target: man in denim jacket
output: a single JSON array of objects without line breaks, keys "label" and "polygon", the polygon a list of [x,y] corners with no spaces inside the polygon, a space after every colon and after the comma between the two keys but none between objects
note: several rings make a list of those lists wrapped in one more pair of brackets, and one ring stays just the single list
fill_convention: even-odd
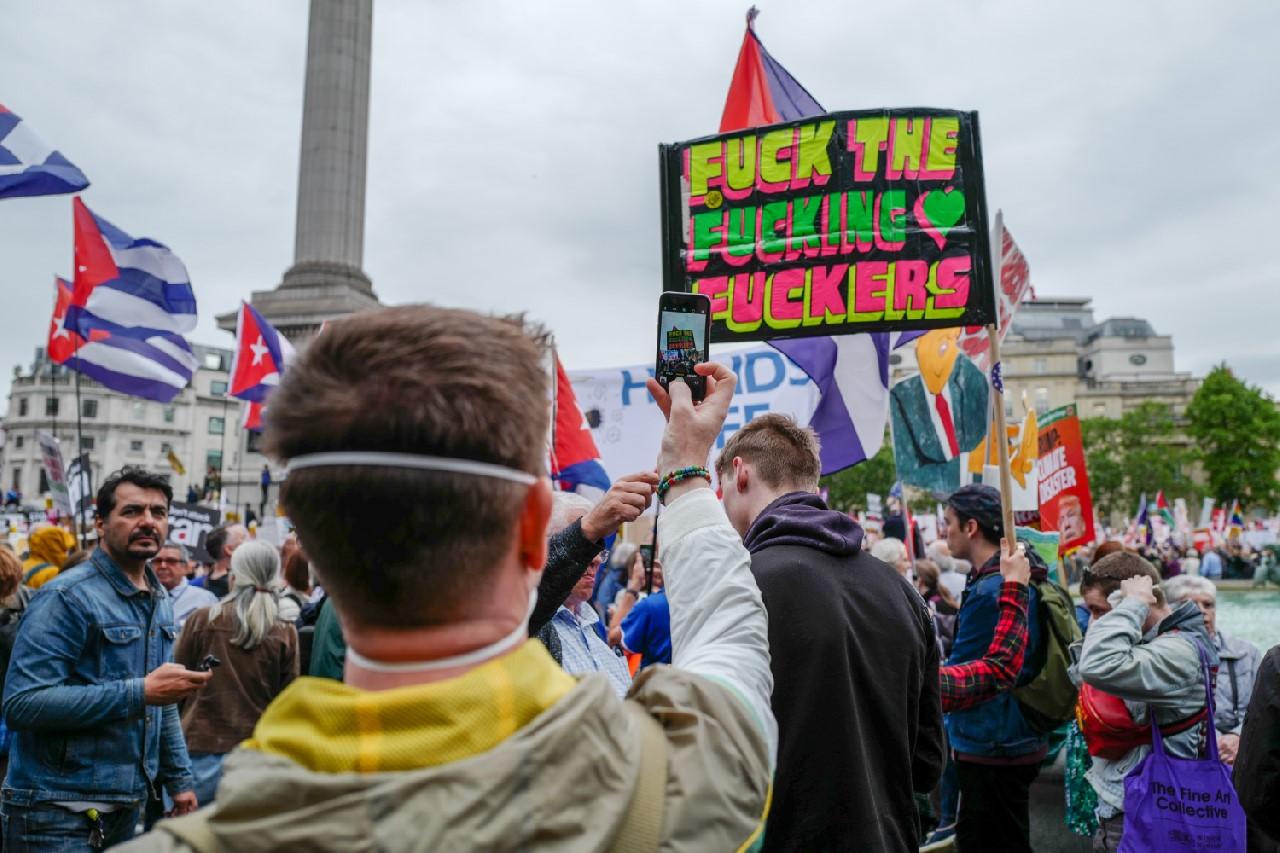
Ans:
[{"label": "man in denim jacket", "polygon": [[168,595],[146,563],[166,540],[172,489],[161,477],[138,468],[126,468],[108,477],[97,496],[99,547],[88,562],[63,573],[43,587],[31,602],[15,642],[3,699],[3,714],[14,735],[3,793],[4,847],[11,850],[52,847],[98,849],[129,839],[147,800],[157,798],[162,787],[173,797],[175,815],[197,808],[189,760],[175,703],[206,682],[210,674],[189,671],[171,661],[176,626]]}]

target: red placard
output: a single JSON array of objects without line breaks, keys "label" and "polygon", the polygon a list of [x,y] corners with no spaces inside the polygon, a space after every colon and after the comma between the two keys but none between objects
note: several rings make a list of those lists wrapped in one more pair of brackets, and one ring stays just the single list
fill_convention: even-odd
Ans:
[{"label": "red placard", "polygon": [[1074,404],[1048,412],[1041,421],[1038,436],[1038,456],[1037,467],[1042,530],[1059,532],[1060,552],[1066,554],[1094,541],[1096,537],[1093,508],[1081,436],[1080,423]]}]

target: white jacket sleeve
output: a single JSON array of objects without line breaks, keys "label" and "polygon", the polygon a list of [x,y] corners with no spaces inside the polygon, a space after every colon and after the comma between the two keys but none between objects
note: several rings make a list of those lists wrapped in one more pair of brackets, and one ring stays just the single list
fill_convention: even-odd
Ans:
[{"label": "white jacket sleeve", "polygon": [[759,722],[769,745],[771,766],[776,760],[777,725],[770,706],[773,682],[770,664],[767,617],[762,597],[750,568],[750,557],[711,489],[698,489],[682,495],[659,515],[659,545],[669,606],[674,666],[725,685],[747,705]]}]

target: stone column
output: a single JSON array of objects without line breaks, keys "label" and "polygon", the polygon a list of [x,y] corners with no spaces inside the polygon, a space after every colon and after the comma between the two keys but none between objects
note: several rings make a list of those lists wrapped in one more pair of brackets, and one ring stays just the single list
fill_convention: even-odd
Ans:
[{"label": "stone column", "polygon": [[295,266],[316,262],[344,265],[358,272],[362,266],[372,23],[372,0],[311,0],[295,241]]}]

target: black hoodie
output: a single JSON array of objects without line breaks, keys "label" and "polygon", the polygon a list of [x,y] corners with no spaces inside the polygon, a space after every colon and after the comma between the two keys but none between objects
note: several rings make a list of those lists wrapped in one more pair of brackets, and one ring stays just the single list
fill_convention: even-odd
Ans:
[{"label": "black hoodie", "polygon": [[862,551],[863,530],[847,515],[830,510],[818,495],[796,492],[779,497],[757,517],[744,539],[768,614],[774,688],[772,703],[780,728],[780,743],[774,791],[764,842],[765,850],[817,850],[916,851],[918,842],[914,792],[929,792],[939,779],[944,759],[937,647],[929,611],[917,592],[891,567]]}]

